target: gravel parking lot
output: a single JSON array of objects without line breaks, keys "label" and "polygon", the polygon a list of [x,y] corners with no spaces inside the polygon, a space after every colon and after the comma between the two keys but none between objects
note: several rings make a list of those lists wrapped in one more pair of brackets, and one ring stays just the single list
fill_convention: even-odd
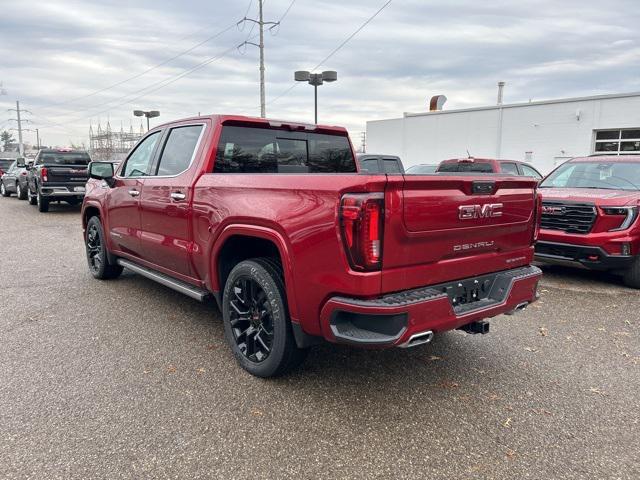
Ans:
[{"label": "gravel parking lot", "polygon": [[615,277],[560,268],[546,268],[541,301],[520,314],[495,318],[491,334],[471,336],[456,331],[438,336],[431,345],[408,350],[364,351],[329,345],[315,348],[301,370],[287,377],[268,381],[253,378],[236,365],[224,341],[220,315],[214,304],[201,304],[129,272],[116,281],[100,282],[91,278],[86,268],[78,207],[53,205],[46,215],[14,197],[0,199],[0,296],[0,478],[436,478],[640,479],[640,373],[640,292],[623,287]]}]

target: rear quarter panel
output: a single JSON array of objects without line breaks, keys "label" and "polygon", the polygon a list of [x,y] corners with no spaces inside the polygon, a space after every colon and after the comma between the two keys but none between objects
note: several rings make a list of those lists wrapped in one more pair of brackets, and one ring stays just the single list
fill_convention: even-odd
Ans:
[{"label": "rear quarter panel", "polygon": [[215,259],[224,239],[234,233],[253,235],[276,240],[282,257],[290,311],[293,319],[303,324],[308,333],[320,335],[319,317],[321,304],[335,293],[359,296],[379,296],[381,285],[381,272],[362,273],[351,270],[343,248],[338,221],[338,209],[342,194],[348,192],[384,191],[386,177],[351,174],[245,174],[213,173],[202,175],[194,187],[193,214],[193,265],[197,274],[213,291],[221,291],[223,286],[218,283]]}]

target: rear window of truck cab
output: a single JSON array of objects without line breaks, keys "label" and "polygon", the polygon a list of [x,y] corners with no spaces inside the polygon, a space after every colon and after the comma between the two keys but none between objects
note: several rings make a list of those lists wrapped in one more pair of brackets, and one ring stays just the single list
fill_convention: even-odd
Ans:
[{"label": "rear window of truck cab", "polygon": [[437,172],[445,172],[449,173],[464,172],[491,173],[493,173],[493,168],[490,163],[482,162],[461,162],[441,163],[437,169]]},{"label": "rear window of truck cab", "polygon": [[219,173],[356,173],[356,163],[347,137],[345,136],[262,128],[234,126],[223,126],[215,161],[214,172]]},{"label": "rear window of truck cab", "polygon": [[87,152],[75,152],[53,151],[51,152],[42,152],[38,159],[38,164],[53,165],[87,165],[91,160]]}]

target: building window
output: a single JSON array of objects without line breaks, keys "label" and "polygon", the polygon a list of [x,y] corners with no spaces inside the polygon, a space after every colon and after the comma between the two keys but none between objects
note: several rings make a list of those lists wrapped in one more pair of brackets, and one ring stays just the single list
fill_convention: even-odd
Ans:
[{"label": "building window", "polygon": [[618,129],[616,130],[601,130],[595,132],[595,141],[593,153],[597,155],[617,155],[640,154],[640,129]]}]

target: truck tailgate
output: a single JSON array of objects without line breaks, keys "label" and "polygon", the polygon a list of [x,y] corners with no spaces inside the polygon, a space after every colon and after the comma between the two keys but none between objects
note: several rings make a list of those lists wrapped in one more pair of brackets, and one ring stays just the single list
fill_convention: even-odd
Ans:
[{"label": "truck tailgate", "polygon": [[533,254],[532,241],[535,225],[536,183],[534,179],[497,175],[450,176],[426,175],[422,176],[389,177],[386,193],[386,221],[383,262],[383,291],[393,291],[433,284],[516,267],[530,263]]},{"label": "truck tailgate", "polygon": [[87,165],[68,165],[52,166],[46,165],[47,171],[48,181],[52,183],[86,183],[88,179],[88,172]]}]

